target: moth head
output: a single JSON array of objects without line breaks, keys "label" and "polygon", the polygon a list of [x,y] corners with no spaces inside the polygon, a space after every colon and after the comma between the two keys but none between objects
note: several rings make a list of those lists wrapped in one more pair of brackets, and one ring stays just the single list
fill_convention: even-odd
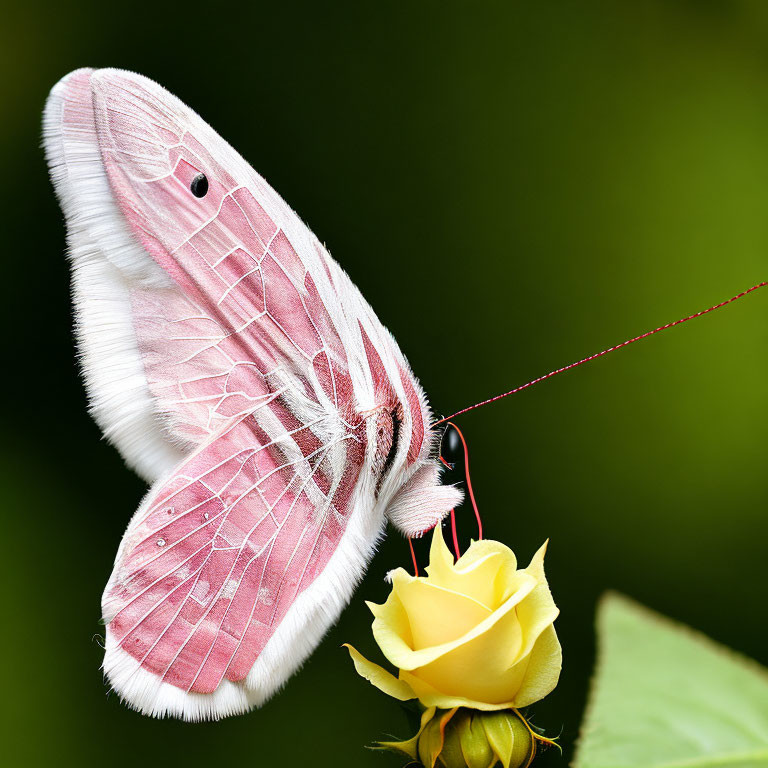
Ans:
[{"label": "moth head", "polygon": [[376,491],[384,501],[386,514],[391,523],[407,536],[418,537],[438,524],[449,511],[461,503],[463,496],[459,489],[441,482],[442,468],[437,459],[443,429],[431,427],[433,420],[424,392],[394,343],[389,346],[384,338],[376,348],[364,333],[367,359],[378,407],[370,415],[369,435],[373,448],[372,471],[376,478]]},{"label": "moth head", "polygon": [[[435,457],[442,457],[450,465],[457,459],[459,450],[457,430],[450,425],[446,427],[432,425],[426,427],[425,440],[429,453],[421,458],[414,473],[394,497],[386,511],[391,522],[408,536],[417,537],[430,530],[441,521],[448,512],[461,504],[463,500],[463,492],[452,485],[446,485],[441,482],[441,475],[444,467]],[[431,425],[431,413],[422,394],[425,422]],[[414,380],[414,385],[418,388],[418,383]]]}]

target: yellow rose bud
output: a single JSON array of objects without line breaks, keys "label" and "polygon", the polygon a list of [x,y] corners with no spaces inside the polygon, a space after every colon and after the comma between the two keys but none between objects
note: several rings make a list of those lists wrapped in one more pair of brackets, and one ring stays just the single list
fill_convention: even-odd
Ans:
[{"label": "yellow rose bud", "polygon": [[536,554],[527,568],[519,569],[513,552],[500,542],[489,540],[474,542],[456,563],[444,541],[439,525],[434,530],[426,577],[413,577],[401,568],[391,573],[392,591],[384,605],[368,604],[374,615],[373,634],[385,657],[399,669],[399,679],[350,648],[357,671],[382,690],[400,700],[417,698],[427,707],[451,708],[466,707],[482,710],[498,710],[524,707],[544,697],[556,686],[561,668],[561,648],[552,624],[558,614],[544,574],[543,563],[546,543]]},{"label": "yellow rose bud", "polygon": [[438,710],[432,707],[423,713],[420,730],[413,738],[402,742],[380,742],[378,747],[400,752],[419,762],[427,768],[491,768],[496,765],[505,768],[525,768],[530,765],[535,753],[534,738],[529,728],[513,710],[485,712],[461,708],[449,710]]}]

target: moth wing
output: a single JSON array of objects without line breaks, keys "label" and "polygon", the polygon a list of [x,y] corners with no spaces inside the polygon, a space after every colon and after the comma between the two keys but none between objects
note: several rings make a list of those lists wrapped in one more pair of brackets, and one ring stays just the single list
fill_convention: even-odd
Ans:
[{"label": "moth wing", "polygon": [[370,514],[354,514],[356,482],[365,447],[355,432],[343,434],[329,444],[321,444],[307,426],[292,432],[279,426],[291,409],[278,395],[198,450],[150,493],[129,526],[102,601],[107,622],[105,671],[113,687],[134,707],[155,717],[170,714],[192,720],[215,718],[247,710],[267,699],[306,657],[343,606],[347,593],[359,577],[359,563],[381,531],[381,520]]},{"label": "moth wing", "polygon": [[[251,170],[264,197],[258,202],[251,189],[223,188],[223,177],[195,212],[203,216],[195,233],[176,256],[191,254],[193,278],[202,280],[210,290],[196,290],[189,276],[165,268],[150,256],[115,193],[116,173],[110,180],[106,168],[117,165],[115,158],[130,152],[150,154],[149,138],[178,143],[174,151],[175,172],[182,178],[175,193],[188,195],[190,165],[201,152],[198,138],[179,135],[172,119],[158,126],[147,119],[145,100],[163,100],[161,114],[173,114],[187,108],[146,78],[120,73],[105,79],[112,89],[120,88],[120,109],[95,96],[97,72],[85,69],[68,75],[51,92],[44,115],[44,142],[54,184],[67,221],[77,340],[92,415],[127,463],[152,483],[207,441],[233,417],[255,406],[264,389],[257,380],[269,369],[280,367],[292,386],[304,388],[297,376],[306,366],[307,354],[334,398],[352,396],[350,387],[342,393],[333,378],[347,364],[344,344],[325,306],[341,302],[340,292],[355,290],[312,234],[271,188]],[[218,233],[229,239],[226,247],[211,241]],[[108,124],[108,132],[97,132],[97,117]],[[123,140],[131,130],[135,137],[131,147]],[[274,279],[272,291],[265,291],[264,279]],[[104,135],[112,136],[113,146],[104,146]]]},{"label": "moth wing", "polygon": [[[428,411],[424,397],[396,345],[352,283],[288,206],[210,127],[164,89],[140,76],[113,70],[79,70],[53,90],[45,115],[46,150],[68,224],[81,347],[95,416],[129,462],[155,483],[127,530],[102,602],[108,631],[105,670],[113,686],[134,707],[148,714],[207,720],[242,711],[270,696],[315,646],[348,599],[374,549],[390,500],[400,529],[416,533],[433,525],[460,497],[454,489],[441,489],[429,452]],[[393,430],[393,409],[399,414],[399,468],[374,489],[377,436]],[[210,190],[201,200],[190,194],[190,179],[205,169]]]}]

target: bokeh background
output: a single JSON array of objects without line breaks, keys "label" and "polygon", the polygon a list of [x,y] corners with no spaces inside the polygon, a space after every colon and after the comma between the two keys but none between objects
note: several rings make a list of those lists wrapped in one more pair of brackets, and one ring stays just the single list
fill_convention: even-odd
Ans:
[{"label": "bokeh background", "polygon": [[[145,489],[88,418],[73,345],[63,225],[40,150],[40,114],[48,90],[62,75],[80,66],[120,66],[152,76],[195,108],[269,180],[329,246],[400,343],[438,412],[448,413],[611,344],[729,297],[768,276],[768,9],[764,2],[551,2],[366,4],[362,3],[114,4],[75,0],[56,4],[4,4],[0,29],[0,154],[3,263],[2,580],[0,761],[5,765],[214,765],[398,766],[398,759],[363,748],[386,732],[408,736],[407,718],[394,703],[357,678],[340,644],[347,640],[377,659],[364,600],[385,598],[384,572],[408,561],[407,544],[395,534],[383,544],[351,605],[300,674],[263,710],[215,724],[194,725],[142,718],[108,695],[99,670],[99,600],[122,532]],[[768,293],[759,292],[729,308],[638,344],[459,420],[471,448],[473,480],[488,535],[511,544],[523,562],[549,536],[548,575],[562,613],[557,625],[566,656],[560,687],[535,709],[535,721],[562,736],[565,758],[549,752],[539,764],[566,766],[578,730],[594,656],[593,617],[597,598],[607,588],[618,589],[766,663]],[[475,532],[470,511],[458,514],[464,542]]]}]

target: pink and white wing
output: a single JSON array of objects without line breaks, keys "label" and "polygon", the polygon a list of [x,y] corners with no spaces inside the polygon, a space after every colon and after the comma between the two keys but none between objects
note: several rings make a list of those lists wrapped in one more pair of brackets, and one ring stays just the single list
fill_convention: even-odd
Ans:
[{"label": "pink and white wing", "polygon": [[107,629],[106,672],[120,695],[149,715],[172,714],[190,719],[208,719],[241,712],[266,700],[306,656],[343,605],[346,585],[359,579],[359,561],[379,532],[379,521],[353,516],[355,485],[365,446],[353,432],[323,446],[308,427],[273,439],[260,427],[289,412],[279,395],[189,457],[162,486],[152,491],[128,528],[103,603]]},{"label": "pink and white wing", "polygon": [[[150,80],[115,70],[78,70],[54,87],[45,112],[45,144],[57,191],[68,222],[79,339],[93,414],[128,462],[154,485],[127,529],[102,601],[107,627],[105,669],[112,685],[132,706],[148,714],[207,720],[243,711],[268,699],[313,649],[351,595],[382,532],[386,510],[403,531],[416,533],[432,525],[461,497],[453,488],[441,489],[430,447],[427,404],[400,351],[352,284],[313,235],[264,180],[194,113]],[[384,463],[381,445],[396,447],[401,467],[378,486],[375,469]],[[210,187],[202,200],[190,195],[190,179],[204,170]],[[403,445],[392,446],[397,428]]]},{"label": "pink and white wing", "polygon": [[[190,131],[179,129],[190,110],[146,78],[112,70],[83,70],[72,72],[51,91],[44,117],[45,148],[55,187],[67,220],[78,343],[92,415],[129,464],[151,483],[176,466],[180,460],[209,439],[235,415],[255,406],[263,370],[280,359],[288,376],[293,376],[310,354],[325,383],[333,384],[332,365],[345,366],[345,345],[359,344],[338,321],[342,295],[355,289],[313,235],[264,181],[241,160],[252,182],[246,187],[219,164],[205,200],[189,199],[189,182],[196,169],[217,162]],[[163,163],[156,186],[141,178],[149,193],[161,194],[175,209],[162,224],[173,248],[160,249],[119,186],[129,186],[126,174],[147,174],[153,171],[153,152],[159,152]],[[269,333],[279,327],[292,335],[273,342]],[[150,118],[146,112],[152,99],[163,104]],[[126,166],[125,157],[136,157],[137,163]],[[213,132],[197,118],[203,131]],[[267,293],[264,281],[274,281]],[[271,217],[261,205],[271,206]],[[253,193],[262,193],[261,204]]]}]

